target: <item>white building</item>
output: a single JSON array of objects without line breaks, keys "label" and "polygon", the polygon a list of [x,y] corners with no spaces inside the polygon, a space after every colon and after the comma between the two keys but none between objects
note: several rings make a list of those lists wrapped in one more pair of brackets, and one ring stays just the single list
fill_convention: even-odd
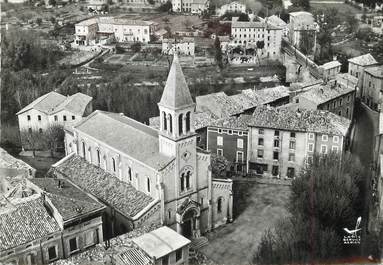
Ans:
[{"label": "white building", "polygon": [[189,13],[196,14],[200,14],[208,10],[210,1],[208,0],[173,0],[172,3],[172,8],[174,12]]},{"label": "white building", "polygon": [[173,39],[164,39],[162,42],[162,53],[165,54],[174,54],[174,51],[177,51],[178,54],[188,55],[190,56],[194,56],[195,52],[195,47],[194,38],[190,38],[186,37],[184,38],[175,40]]},{"label": "white building", "polygon": [[71,96],[64,96],[56,92],[50,92],[38,98],[22,109],[17,113],[20,131],[28,131],[37,130],[42,133],[45,129],[54,124],[67,125],[80,121],[83,117],[87,115],[92,111],[92,107],[91,103],[92,97],[81,93],[77,93]]},{"label": "white building", "polygon": [[238,13],[238,14],[242,13],[246,13],[246,5],[241,3],[237,1],[235,1],[228,4],[223,5],[219,8],[216,9],[216,13],[218,16],[222,16],[226,14],[224,13]]},{"label": "white building", "polygon": [[149,21],[135,20],[131,20],[123,18],[105,17],[99,17],[81,21],[75,25],[75,45],[93,45],[104,42],[101,40],[112,39],[118,42],[139,42],[148,43],[150,40],[150,36],[154,35],[158,25],[157,23]]},{"label": "white building", "polygon": [[314,38],[316,43],[316,33],[318,29],[318,26],[312,14],[308,12],[302,11],[298,11],[300,12],[293,12],[289,13],[289,17],[288,32],[289,40],[294,46],[298,46],[299,47],[302,32],[306,31],[307,32],[314,34]]},{"label": "white building", "polygon": [[258,52],[258,56],[265,57],[274,57],[280,55],[282,36],[282,28],[269,24],[265,22],[252,22],[233,21],[231,29],[232,39],[231,43],[235,46],[240,46],[248,48],[254,47],[255,49],[257,46],[257,41],[264,41],[264,48]]},{"label": "white building", "polygon": [[353,76],[357,78],[361,77],[362,74],[365,68],[368,66],[376,64],[377,62],[373,56],[369,53],[360,56],[348,59],[349,64],[348,65],[348,73]]},{"label": "white building", "polygon": [[341,64],[339,61],[335,60],[330,62],[329,62],[319,66],[319,70],[320,70],[322,74],[322,78],[326,81],[330,80],[331,79],[335,79],[337,75],[338,74],[340,73],[341,65]]},{"label": "white building", "polygon": [[283,34],[283,36],[287,36],[288,32],[288,24],[284,21],[278,16],[274,15],[271,16],[264,19],[270,24],[281,28],[282,28]]}]

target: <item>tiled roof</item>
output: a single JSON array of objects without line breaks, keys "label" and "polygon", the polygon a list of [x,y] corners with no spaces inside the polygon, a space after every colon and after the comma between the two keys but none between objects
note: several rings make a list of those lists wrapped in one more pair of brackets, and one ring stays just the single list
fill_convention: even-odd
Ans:
[{"label": "tiled roof", "polygon": [[242,90],[241,93],[242,94],[248,97],[252,102],[252,107],[256,106],[271,103],[279,99],[281,99],[289,96],[289,88],[284,86],[276,86],[276,87],[260,89],[261,90],[256,90],[250,89]]},{"label": "tiled roof", "polygon": [[341,135],[345,136],[350,126],[350,120],[339,116],[327,111],[313,110],[302,110],[298,112],[287,108],[275,108],[262,106],[256,108],[254,112],[253,117],[249,123],[249,126],[268,128],[292,131],[297,131],[321,133],[328,134]]},{"label": "tiled roof", "polygon": [[190,92],[180,65],[177,53],[175,53],[173,60],[163,92],[159,105],[175,109],[187,106],[190,106],[194,104]]},{"label": "tiled roof", "polygon": [[326,70],[331,69],[342,65],[341,64],[339,61],[335,60],[335,61],[328,62],[320,66],[322,68]]},{"label": "tiled roof", "polygon": [[[66,221],[84,214],[90,213],[97,210],[104,208],[102,204],[88,196],[87,194],[74,186],[68,181],[50,178],[35,178],[29,180],[41,189],[45,191],[48,197],[59,212],[62,217],[64,221]],[[58,185],[60,180],[61,188]]]},{"label": "tiled roof", "polygon": [[174,158],[163,155],[159,151],[159,146],[158,131],[121,114],[99,111],[95,111],[81,122],[74,126],[75,129],[92,137],[101,142],[106,144],[119,151],[155,169],[159,170],[166,166]]},{"label": "tiled roof", "polygon": [[12,156],[10,154],[0,147],[0,170],[1,168],[12,169],[20,169],[27,170],[31,169],[32,171],[36,171],[31,166],[23,161]]},{"label": "tiled roof", "polygon": [[214,93],[202,96],[196,97],[197,111],[203,112],[208,111],[220,118],[227,117],[232,115],[239,114],[243,111],[242,106],[240,105],[230,97],[223,92],[217,92],[219,93]]},{"label": "tiled roof", "polygon": [[67,110],[75,114],[82,115],[85,109],[88,104],[93,98],[82,93],[77,93],[68,97],[66,97],[58,93],[53,91],[46,94],[38,98],[18,112],[17,115],[22,113],[31,109],[35,109],[47,114],[52,114],[62,110]]},{"label": "tiled roof", "polygon": [[15,247],[51,234],[60,231],[60,227],[54,218],[49,215],[44,205],[43,199],[40,197],[30,199],[28,198],[25,202],[15,205],[14,208],[7,212],[3,212],[0,216],[0,251],[2,251]]},{"label": "tiled roof", "polygon": [[373,56],[369,53],[360,56],[348,59],[349,62],[363,66],[370,65],[378,63],[377,62]]},{"label": "tiled roof", "polygon": [[125,247],[125,250],[122,250],[119,254],[118,252],[117,256],[122,262],[122,264],[127,265],[154,265],[154,263],[151,259],[143,250],[138,247],[134,246],[134,244],[131,244],[133,245],[129,247]]},{"label": "tiled roof", "polygon": [[77,155],[73,155],[65,158],[49,171],[50,173],[59,178],[67,178],[80,188],[96,197],[127,216],[132,217],[136,215],[153,201],[154,199],[142,192],[137,190],[131,185],[118,179],[118,178],[96,166],[87,162],[87,161]]},{"label": "tiled roof", "polygon": [[298,95],[300,97],[306,98],[308,100],[318,105],[322,104],[336,98],[340,96],[351,92],[355,90],[355,87],[351,86],[337,85],[325,84],[327,85],[321,84],[317,85],[315,85],[310,89]]},{"label": "tiled roof", "polygon": [[379,65],[381,66],[370,67],[366,68],[365,71],[370,74],[374,76],[374,77],[383,78],[383,65]]},{"label": "tiled roof", "polygon": [[62,110],[66,110],[74,114],[81,115],[84,113],[85,109],[89,103],[92,99],[93,98],[89,96],[82,93],[77,93],[75,94],[70,96],[65,99],[61,104],[57,106],[53,112],[58,112]]},{"label": "tiled roof", "polygon": [[[216,120],[217,118],[216,116],[207,111],[208,112],[195,112],[194,115],[194,128],[197,130],[208,126],[212,120]],[[157,116],[149,119],[149,126],[158,130],[160,129],[160,118],[161,117]]]},{"label": "tiled roof", "polygon": [[171,44],[176,43],[194,43],[194,38],[188,37],[181,37],[183,38],[179,38],[173,39],[175,38],[168,39],[166,38],[161,41],[164,43],[173,43]]},{"label": "tiled roof", "polygon": [[212,121],[210,124],[210,126],[226,128],[233,129],[247,130],[248,126],[247,127],[248,122],[252,119],[252,116],[250,115],[245,115],[243,114],[237,117],[233,116]]},{"label": "tiled roof", "polygon": [[271,15],[273,16],[267,17],[267,22],[271,24],[279,27],[283,27],[287,26],[287,23],[284,21],[279,17],[275,15]]}]

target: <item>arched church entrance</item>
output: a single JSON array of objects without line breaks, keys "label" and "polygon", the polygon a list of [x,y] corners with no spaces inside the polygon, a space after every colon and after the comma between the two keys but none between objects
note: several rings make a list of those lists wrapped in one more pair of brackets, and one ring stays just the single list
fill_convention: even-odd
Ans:
[{"label": "arched church entrance", "polygon": [[197,228],[198,217],[197,216],[198,214],[196,210],[192,208],[192,209],[187,210],[183,215],[182,218],[182,225],[181,223],[182,229],[182,235],[189,239],[194,237],[194,232]]}]

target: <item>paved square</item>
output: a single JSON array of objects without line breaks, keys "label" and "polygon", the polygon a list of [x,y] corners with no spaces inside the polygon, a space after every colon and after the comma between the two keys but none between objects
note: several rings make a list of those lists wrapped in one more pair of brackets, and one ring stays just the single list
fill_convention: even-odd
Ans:
[{"label": "paved square", "polygon": [[208,234],[209,244],[200,251],[219,264],[236,265],[250,264],[253,254],[257,249],[258,245],[265,230],[273,225],[279,218],[288,215],[287,211],[285,207],[290,195],[290,186],[260,184],[252,183],[234,183],[234,205],[233,212],[236,217],[233,223],[221,227]]}]

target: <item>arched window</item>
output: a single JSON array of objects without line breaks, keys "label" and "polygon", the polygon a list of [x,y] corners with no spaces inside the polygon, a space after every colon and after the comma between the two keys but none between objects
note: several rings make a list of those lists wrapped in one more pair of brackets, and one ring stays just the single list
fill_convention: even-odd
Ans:
[{"label": "arched window", "polygon": [[189,132],[190,130],[190,114],[191,116],[190,112],[187,112],[186,117],[186,122],[185,120],[186,124],[186,132]]},{"label": "arched window", "polygon": [[130,183],[132,180],[132,174],[131,169],[132,168],[128,167],[128,176]]},{"label": "arched window", "polygon": [[98,166],[100,166],[101,160],[100,151],[101,150],[97,149],[97,162]]},{"label": "arched window", "polygon": [[116,163],[114,158],[112,158],[112,162],[113,172],[116,172]]},{"label": "arched window", "polygon": [[166,131],[167,129],[167,119],[166,114],[163,110],[162,115],[163,113],[162,117],[163,115],[163,130]]},{"label": "arched window", "polygon": [[217,212],[220,213],[222,212],[222,197],[219,197],[217,201]]},{"label": "arched window", "polygon": [[169,127],[170,133],[173,133],[173,123],[172,116],[173,115],[169,114]]},{"label": "arched window", "polygon": [[85,143],[83,140],[82,145],[82,150],[83,156],[86,160],[86,150]]},{"label": "arched window", "polygon": [[147,177],[147,192],[151,193],[150,192],[151,190],[151,186],[150,179],[151,178]]},{"label": "arched window", "polygon": [[168,212],[168,218],[170,221],[171,217],[171,209],[169,209]]},{"label": "arched window", "polygon": [[184,185],[185,183],[185,173],[182,173],[181,178],[181,191],[184,191],[185,187]]},{"label": "arched window", "polygon": [[190,180],[191,172],[189,171],[187,171],[186,176],[186,189],[190,189]]},{"label": "arched window", "polygon": [[91,147],[89,147],[88,150],[89,161],[92,162],[92,158]]},{"label": "arched window", "polygon": [[182,135],[183,127],[183,114],[181,113],[178,117],[178,123],[179,135]]}]

